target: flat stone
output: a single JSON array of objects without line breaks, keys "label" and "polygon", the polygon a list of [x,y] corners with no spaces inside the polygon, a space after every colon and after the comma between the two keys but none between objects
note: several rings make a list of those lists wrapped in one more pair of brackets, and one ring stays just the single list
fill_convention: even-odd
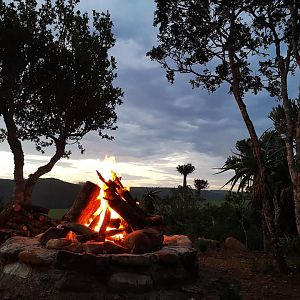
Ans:
[{"label": "flat stone", "polygon": [[[197,256],[197,250],[193,248],[187,247],[174,246],[170,246],[166,248],[170,251],[175,251],[180,259],[181,263],[187,268],[188,268],[195,265],[196,264]],[[164,247],[163,249],[165,249]]]},{"label": "flat stone", "polygon": [[104,250],[104,243],[102,242],[88,242],[83,244],[82,243],[83,251],[84,252],[91,253],[96,255],[99,254],[103,254]]},{"label": "flat stone", "polygon": [[58,249],[58,250],[63,248],[71,244],[72,242],[72,240],[64,238],[60,238],[58,239],[51,239],[47,242],[46,247],[46,248],[51,249]]},{"label": "flat stone", "polygon": [[32,271],[31,267],[25,264],[17,262],[9,264],[8,264],[4,266],[3,271],[3,273],[19,277],[25,279],[30,277]]},{"label": "flat stone", "polygon": [[40,265],[48,265],[52,264],[55,260],[57,252],[57,251],[45,249],[46,248],[37,248],[39,249],[25,250],[20,252],[18,257],[20,261],[27,264]]},{"label": "flat stone", "polygon": [[92,290],[93,288],[93,281],[88,277],[77,272],[66,272],[60,280],[59,280],[55,283],[55,287],[60,290],[63,291],[68,292],[66,291],[75,292],[88,292]]},{"label": "flat stone", "polygon": [[180,259],[178,254],[176,251],[176,250],[169,249],[168,247],[165,247],[160,250],[155,252],[156,256],[157,255],[159,263],[165,265],[176,265],[179,263]]},{"label": "flat stone", "polygon": [[112,262],[118,264],[122,265],[135,266],[145,267],[149,266],[157,261],[157,256],[153,254],[143,254],[139,255],[135,254],[117,254],[112,256]]},{"label": "flat stone", "polygon": [[80,270],[89,272],[93,272],[96,267],[97,269],[96,257],[95,255],[86,253],[82,254],[72,252],[63,250],[57,252],[56,258],[55,265],[58,269],[76,270]]},{"label": "flat stone", "polygon": [[71,244],[64,247],[63,249],[71,252],[77,253],[81,253],[83,252],[83,248],[81,243],[79,242],[72,242]]},{"label": "flat stone", "polygon": [[146,290],[151,289],[153,285],[153,281],[150,275],[145,275],[133,273],[124,272],[120,272],[112,275],[109,279],[108,283],[109,287],[110,287],[117,290]]},{"label": "flat stone", "polygon": [[190,239],[185,235],[176,235],[168,236],[164,235],[164,239],[163,244],[169,246],[173,246],[190,247],[190,248],[192,247],[192,243]]},{"label": "flat stone", "polygon": [[172,284],[181,283],[185,280],[191,279],[190,278],[190,270],[185,269],[182,265],[178,264],[180,265],[174,266],[162,267],[155,270],[155,271],[151,272],[151,276],[155,284],[159,285],[162,284]]},{"label": "flat stone", "polygon": [[8,239],[5,243],[0,246],[0,257],[3,259],[12,261],[17,260],[19,252],[26,249],[32,249],[39,248],[40,245],[37,239],[33,238],[24,237],[16,236],[17,237],[12,237]]}]

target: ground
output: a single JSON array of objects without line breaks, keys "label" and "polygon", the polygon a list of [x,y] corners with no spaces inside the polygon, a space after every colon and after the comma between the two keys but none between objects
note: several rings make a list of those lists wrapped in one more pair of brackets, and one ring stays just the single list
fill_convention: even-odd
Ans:
[{"label": "ground", "polygon": [[[202,271],[207,273],[207,277],[210,277],[212,281],[224,280],[236,284],[230,288],[230,286],[223,290],[224,294],[222,299],[238,299],[239,293],[241,299],[249,300],[252,299],[300,299],[300,277],[297,273],[286,275],[280,275],[272,258],[264,253],[251,251],[244,253],[237,253],[227,252],[222,249],[217,251],[211,251],[206,254],[199,254],[199,261]],[[236,295],[236,298],[230,298],[229,294]]]},{"label": "ground", "polygon": [[117,300],[127,299],[132,300],[190,300],[203,299],[207,300],[220,299],[270,299],[274,300],[279,299],[300,299],[300,278],[299,274],[280,275],[277,271],[271,258],[260,252],[233,253],[222,250],[210,250],[204,254],[199,253],[199,272],[198,277],[195,281],[184,283],[162,288],[156,288],[151,291],[147,292],[104,291],[99,294],[91,291],[82,293],[59,292],[52,285],[48,285],[46,279],[38,282],[23,280],[2,275],[0,279],[0,299],[14,300],[18,299],[51,299],[55,300],[64,299],[94,299]]}]

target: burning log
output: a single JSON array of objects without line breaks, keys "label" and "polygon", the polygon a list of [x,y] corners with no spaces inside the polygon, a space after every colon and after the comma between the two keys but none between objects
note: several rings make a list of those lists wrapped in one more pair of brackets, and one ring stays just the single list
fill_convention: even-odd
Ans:
[{"label": "burning log", "polygon": [[105,234],[107,228],[109,224],[111,217],[111,213],[109,209],[110,208],[107,208],[104,215],[104,218],[99,231],[100,236],[103,237]]},{"label": "burning log", "polygon": [[120,227],[121,223],[121,219],[117,218],[118,219],[110,219],[108,226],[108,227],[113,228],[119,229],[118,228]]},{"label": "burning log", "polygon": [[144,228],[147,224],[147,222],[145,216],[131,206],[120,197],[116,194],[113,198],[109,199],[107,199],[110,207],[118,213],[134,230]]},{"label": "burning log", "polygon": [[90,229],[93,230],[94,230],[98,223],[100,219],[100,215],[97,215],[93,220],[89,226]]},{"label": "burning log", "polygon": [[79,235],[85,236],[88,240],[92,240],[99,241],[99,233],[83,225],[76,223],[67,223],[61,226],[74,232]]},{"label": "burning log", "polygon": [[84,185],[81,191],[77,197],[73,205],[67,214],[62,219],[69,222],[73,222],[81,224],[86,224],[92,216],[97,209],[99,208],[100,204],[99,200],[97,198],[99,194],[100,190],[99,186],[89,181],[87,181]]},{"label": "burning log", "polygon": [[52,239],[64,238],[68,234],[69,230],[65,228],[62,228],[52,227],[47,230],[39,237],[39,241],[42,245],[46,245],[49,240]]}]

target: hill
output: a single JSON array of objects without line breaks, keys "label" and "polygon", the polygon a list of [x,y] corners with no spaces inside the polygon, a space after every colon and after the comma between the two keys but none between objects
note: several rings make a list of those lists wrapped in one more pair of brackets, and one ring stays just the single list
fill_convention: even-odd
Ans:
[{"label": "hill", "polygon": [[[72,204],[75,199],[81,188],[81,184],[75,184],[62,181],[57,179],[51,178],[46,178],[44,179],[39,179],[34,190],[33,195],[33,204],[45,207],[52,209],[58,209],[69,208]],[[6,179],[0,179],[0,198],[4,204],[8,203],[13,191],[13,181]],[[202,196],[209,201],[220,201],[224,200],[227,191],[219,190],[207,190],[202,192]],[[134,198],[141,199],[142,195],[148,190],[154,189],[155,188],[137,187],[131,187],[130,190],[131,193]],[[160,197],[164,198],[172,193],[173,188],[158,188]]]}]

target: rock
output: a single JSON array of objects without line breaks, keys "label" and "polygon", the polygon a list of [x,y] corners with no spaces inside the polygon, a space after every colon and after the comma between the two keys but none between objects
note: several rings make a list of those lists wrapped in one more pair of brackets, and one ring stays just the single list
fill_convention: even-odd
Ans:
[{"label": "rock", "polygon": [[38,240],[42,245],[46,245],[49,240],[54,239],[65,238],[69,230],[65,228],[62,228],[52,227],[47,230],[40,236]]},{"label": "rock", "polygon": [[83,252],[91,253],[96,255],[99,254],[103,254],[104,252],[104,243],[102,242],[87,242],[83,244],[82,243],[83,248]]},{"label": "rock", "polygon": [[[182,264],[185,268],[189,268],[195,265],[197,265],[196,260],[197,262],[197,250],[193,248],[188,247],[170,246],[168,247],[166,247],[169,251],[175,251],[175,252],[178,256],[179,257]],[[163,248],[164,250],[165,248],[165,247]]]},{"label": "rock", "polygon": [[241,242],[235,238],[233,237],[229,237],[225,239],[224,248],[227,250],[231,250],[239,252],[243,252],[248,250],[247,249],[245,245]]},{"label": "rock", "polygon": [[127,253],[128,251],[128,249],[117,244],[113,242],[109,241],[105,241],[103,245],[104,253],[113,254],[120,254]]},{"label": "rock", "polygon": [[8,264],[4,266],[3,271],[3,273],[11,275],[20,277],[24,279],[29,278],[32,272],[32,271],[31,267],[25,264],[17,262],[9,264]]},{"label": "rock", "polygon": [[92,254],[81,254],[63,250],[57,252],[56,258],[55,265],[58,269],[77,270],[88,272],[93,272],[93,270],[97,267],[97,263],[96,256]]},{"label": "rock", "polygon": [[173,246],[177,246],[192,247],[192,243],[189,238],[185,235],[176,235],[168,236],[164,235],[164,239],[163,243],[164,245]]},{"label": "rock", "polygon": [[93,286],[93,280],[89,278],[86,274],[84,276],[79,273],[75,272],[66,272],[62,278],[58,281],[55,283],[55,287],[60,290],[63,291],[68,292],[66,291],[75,292],[88,292],[92,290]]},{"label": "rock", "polygon": [[116,273],[111,276],[108,282],[109,287],[113,289],[120,290],[147,290],[152,288],[153,284],[153,283],[152,279],[150,275],[145,275],[132,273],[122,272],[118,272],[120,273]]},{"label": "rock", "polygon": [[64,247],[63,249],[69,251],[77,253],[81,253],[83,252],[83,248],[81,243],[79,242],[72,242],[72,243]]},{"label": "rock", "polygon": [[33,238],[24,237],[16,236],[17,237],[12,237],[8,239],[5,243],[0,246],[0,257],[4,260],[8,260],[13,261],[17,260],[19,252],[26,249],[32,249],[39,248],[40,245],[37,239]]},{"label": "rock", "polygon": [[46,248],[51,249],[58,249],[58,250],[62,249],[67,246],[71,244],[72,242],[72,240],[64,238],[59,238],[61,239],[50,239],[46,244]]},{"label": "rock", "polygon": [[147,253],[149,252],[158,250],[162,248],[163,240],[163,235],[159,232],[156,230],[150,228],[148,229],[143,229],[134,231],[126,236],[124,240],[124,246],[131,250],[131,253],[140,254]]},{"label": "rock", "polygon": [[205,243],[207,243],[208,247],[211,249],[221,248],[220,247],[220,242],[216,240],[208,239],[200,237],[196,240],[201,241]]},{"label": "rock", "polygon": [[52,264],[55,260],[57,251],[45,249],[46,248],[36,248],[38,249],[27,250],[21,251],[18,256],[20,261],[27,264],[40,265],[48,265]]},{"label": "rock", "polygon": [[178,264],[180,260],[178,254],[175,250],[170,249],[167,247],[165,247],[160,250],[155,252],[156,256],[157,255],[159,263],[163,265],[176,265]]},{"label": "rock", "polygon": [[145,254],[141,255],[133,254],[121,254],[117,255],[113,255],[112,258],[112,262],[118,264],[122,265],[133,266],[146,267],[151,265],[155,262],[157,261],[157,256],[153,254]]}]

